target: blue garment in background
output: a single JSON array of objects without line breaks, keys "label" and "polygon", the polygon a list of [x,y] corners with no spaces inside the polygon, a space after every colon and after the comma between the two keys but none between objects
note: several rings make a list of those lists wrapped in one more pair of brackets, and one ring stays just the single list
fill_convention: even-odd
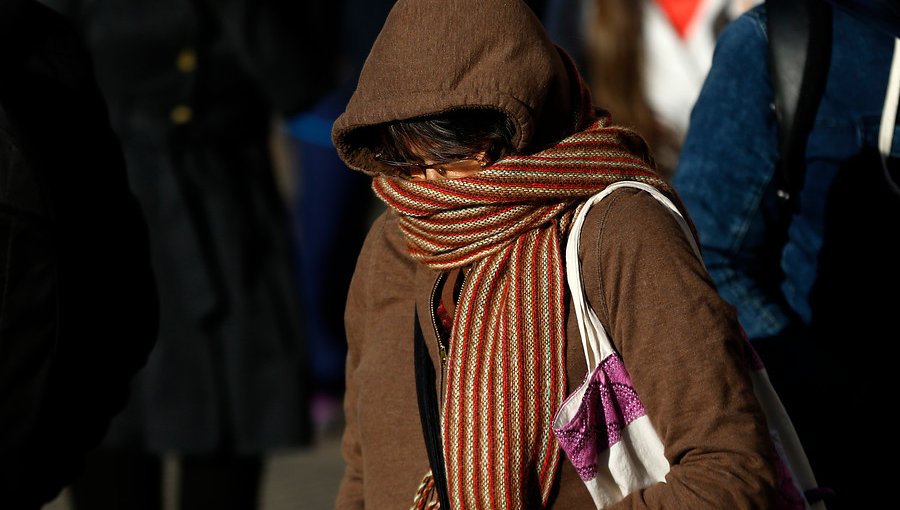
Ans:
[{"label": "blue garment in background", "polygon": [[295,167],[296,186],[291,207],[296,248],[295,259],[305,317],[314,388],[313,417],[316,422],[331,420],[315,408],[320,397],[332,400],[338,407],[344,386],[344,366],[347,347],[343,321],[345,301],[357,256],[369,226],[383,206],[371,191],[371,177],[348,168],[338,157],[331,140],[332,124],[345,107],[356,85],[359,72],[395,0],[340,0],[340,40],[338,77],[331,91],[310,108],[287,119],[286,128]]},{"label": "blue garment in background", "polygon": [[[720,37],[711,70],[692,112],[689,132],[683,146],[674,183],[689,208],[701,237],[705,261],[724,298],[737,306],[741,321],[751,340],[776,335],[786,329],[795,315],[806,324],[812,319],[808,297],[816,276],[827,193],[842,163],[867,147],[877,148],[878,129],[892,53],[893,39],[837,9],[834,24],[834,43],[829,79],[808,143],[805,185],[800,197],[800,209],[791,222],[787,244],[782,252],[778,235],[772,235],[780,226],[772,222],[778,215],[775,180],[778,139],[768,62],[764,10],[759,6],[727,27]],[[761,272],[758,260],[765,259],[782,268],[785,278],[779,288],[780,273],[769,268]]]},{"label": "blue garment in background", "polygon": [[344,304],[356,258],[368,227],[371,223],[373,195],[370,191],[371,177],[347,168],[339,158],[331,142],[331,126],[346,104],[349,96],[338,90],[326,96],[311,109],[289,119],[286,126],[297,166],[295,197],[291,205],[297,249],[295,253],[302,305],[306,318],[306,328],[314,387],[316,391],[340,398],[344,384],[344,367],[347,348],[343,322]]},{"label": "blue garment in background", "polygon": [[[891,480],[876,468],[890,453],[859,438],[881,440],[893,434],[880,410],[893,398],[893,344],[898,337],[893,320],[900,308],[896,290],[900,285],[900,254],[894,246],[900,213],[900,198],[890,191],[884,179],[877,149],[878,132],[893,51],[894,37],[871,23],[834,8],[832,57],[826,87],[807,143],[805,177],[796,212],[789,214],[780,206],[776,193],[777,126],[769,68],[764,6],[755,8],[730,24],[719,38],[711,69],[694,109],[673,181],[697,227],[706,265],[722,296],[736,307],[739,319],[760,354],[796,428],[821,485],[834,489],[837,496],[828,502],[829,510],[845,508],[883,508]],[[899,154],[895,127],[892,161]]]}]

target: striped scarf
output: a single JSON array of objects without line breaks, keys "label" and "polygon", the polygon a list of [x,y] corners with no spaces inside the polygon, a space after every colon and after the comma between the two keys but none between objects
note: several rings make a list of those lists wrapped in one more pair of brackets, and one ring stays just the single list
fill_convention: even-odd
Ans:
[{"label": "striped scarf", "polygon": [[[579,204],[612,182],[626,179],[643,181],[667,191],[668,185],[654,172],[651,162],[634,151],[636,135],[623,128],[611,126],[609,116],[602,116],[586,129],[534,155],[506,157],[469,178],[437,181],[407,181],[376,177],[372,185],[377,195],[400,214],[400,227],[407,238],[409,253],[417,260],[438,271],[470,266],[462,289],[453,322],[441,419],[443,445],[451,507],[470,509],[517,509],[533,507],[538,493],[545,507],[559,466],[560,450],[551,428],[552,418],[566,395],[565,281],[561,241]],[[437,508],[434,486],[428,475],[421,485],[414,508]]]}]

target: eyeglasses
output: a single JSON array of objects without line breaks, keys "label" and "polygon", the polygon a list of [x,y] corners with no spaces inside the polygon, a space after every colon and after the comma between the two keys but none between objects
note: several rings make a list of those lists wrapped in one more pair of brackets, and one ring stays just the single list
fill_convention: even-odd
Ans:
[{"label": "eyeglasses", "polygon": [[377,162],[386,167],[387,173],[397,174],[401,177],[413,180],[431,180],[454,179],[467,177],[481,170],[488,164],[483,155],[476,157],[443,163],[435,163],[431,164],[393,161],[385,159],[379,152],[374,158]]}]

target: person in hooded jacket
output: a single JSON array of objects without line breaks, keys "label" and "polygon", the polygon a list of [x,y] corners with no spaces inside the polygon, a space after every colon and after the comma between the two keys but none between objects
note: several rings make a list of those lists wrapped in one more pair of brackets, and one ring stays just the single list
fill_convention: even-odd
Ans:
[{"label": "person in hooded jacket", "polygon": [[[332,137],[340,157],[351,168],[373,176],[373,190],[388,206],[367,235],[348,293],[345,321],[348,341],[343,447],[346,468],[334,506],[340,509],[436,508],[442,498],[444,508],[594,508],[594,501],[552,432],[552,421],[563,400],[585,379],[586,368],[575,315],[570,313],[561,251],[574,213],[587,199],[615,181],[632,180],[648,183],[680,204],[675,192],[656,171],[644,141],[596,107],[570,58],[550,41],[538,19],[524,2],[504,0],[400,0],[395,4],[371,50],[350,101],[333,126]],[[628,368],[634,386],[663,444],[671,468],[664,481],[631,493],[610,508],[773,508],[776,495],[776,456],[747,371],[746,344],[732,308],[722,300],[675,218],[650,193],[625,187],[590,209],[582,232],[580,257],[587,296]]]},{"label": "person in hooded jacket", "polygon": [[309,411],[310,367],[303,329],[304,314],[296,284],[287,212],[277,184],[271,134],[273,124],[313,105],[330,83],[329,6],[324,3],[286,0],[134,0],[127,2],[80,0],[40,0],[71,19],[92,56],[97,81],[109,108],[109,121],[122,143],[130,184],[148,223],[150,256],[159,293],[159,330],[154,350],[133,383],[133,398],[111,425],[101,447],[89,456],[85,473],[72,487],[72,507],[89,510],[108,508],[163,508],[164,455],[177,455],[180,508],[257,508],[263,480],[265,456],[274,449],[307,447],[313,440]]}]

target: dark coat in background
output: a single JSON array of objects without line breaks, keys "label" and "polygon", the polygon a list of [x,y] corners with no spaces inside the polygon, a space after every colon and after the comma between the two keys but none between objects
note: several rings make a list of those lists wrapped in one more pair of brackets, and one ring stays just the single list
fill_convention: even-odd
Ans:
[{"label": "dark coat in background", "polygon": [[129,191],[120,147],[109,125],[106,108],[92,74],[88,55],[65,18],[30,0],[5,0],[0,3],[0,508],[19,510],[40,508],[82,471],[85,452],[99,444],[114,414],[126,404],[129,381],[145,362],[156,337],[158,313],[144,220],[134,197]]},{"label": "dark coat in background", "polygon": [[148,219],[153,263],[160,292],[161,317],[158,343],[135,388],[135,398],[109,435],[106,446],[135,446],[158,452],[208,453],[225,445],[241,453],[256,453],[269,448],[304,444],[311,439],[307,405],[309,387],[307,363],[285,206],[276,184],[270,145],[270,127],[276,114],[288,115],[308,107],[327,85],[329,53],[313,50],[313,40],[327,31],[327,18],[316,11],[323,2],[170,0],[88,1],[44,0],[70,16],[77,23],[95,59],[98,79],[110,106],[112,122],[124,145],[130,181]]}]

